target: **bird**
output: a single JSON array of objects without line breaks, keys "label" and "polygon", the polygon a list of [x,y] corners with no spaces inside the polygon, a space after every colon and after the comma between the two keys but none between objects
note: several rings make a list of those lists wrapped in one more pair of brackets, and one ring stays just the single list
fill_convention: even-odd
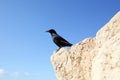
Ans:
[{"label": "bird", "polygon": [[51,34],[53,42],[59,47],[57,51],[61,48],[64,47],[69,46],[67,47],[71,47],[73,44],[72,44],[63,38],[59,35],[57,33],[54,29],[50,29],[50,30],[45,31],[48,32]]}]

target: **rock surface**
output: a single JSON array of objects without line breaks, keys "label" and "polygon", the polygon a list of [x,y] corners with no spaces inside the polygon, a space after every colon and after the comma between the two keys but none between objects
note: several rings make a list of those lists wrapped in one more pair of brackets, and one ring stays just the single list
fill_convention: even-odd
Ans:
[{"label": "rock surface", "polygon": [[54,52],[52,56],[51,57],[51,61],[53,65],[56,75],[57,79],[60,80],[120,80],[120,12],[118,12],[105,26],[98,31],[95,38],[88,38],[77,44],[73,46],[72,46],[70,50],[64,49],[66,48],[61,48],[58,52]]}]

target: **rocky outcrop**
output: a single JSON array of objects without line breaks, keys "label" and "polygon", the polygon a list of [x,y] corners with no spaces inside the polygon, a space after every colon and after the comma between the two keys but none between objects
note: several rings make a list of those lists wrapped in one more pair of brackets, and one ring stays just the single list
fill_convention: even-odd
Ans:
[{"label": "rocky outcrop", "polygon": [[120,80],[120,12],[118,12],[105,26],[98,31],[95,38],[88,38],[77,44],[73,46],[72,46],[70,50],[63,48],[61,48],[58,52],[54,52],[52,56],[51,57],[51,61],[53,65],[56,75],[57,79],[60,80]]}]

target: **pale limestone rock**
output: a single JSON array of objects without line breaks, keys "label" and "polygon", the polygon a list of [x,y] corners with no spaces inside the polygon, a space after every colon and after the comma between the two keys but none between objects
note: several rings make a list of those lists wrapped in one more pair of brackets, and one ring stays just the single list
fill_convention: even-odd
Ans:
[{"label": "pale limestone rock", "polygon": [[118,12],[103,28],[98,31],[95,38],[90,38],[86,39],[83,41],[73,46],[72,46],[70,50],[63,48],[58,51],[59,52],[54,52],[52,56],[51,57],[51,61],[53,65],[56,75],[56,76],[58,80],[120,80],[120,12]]}]

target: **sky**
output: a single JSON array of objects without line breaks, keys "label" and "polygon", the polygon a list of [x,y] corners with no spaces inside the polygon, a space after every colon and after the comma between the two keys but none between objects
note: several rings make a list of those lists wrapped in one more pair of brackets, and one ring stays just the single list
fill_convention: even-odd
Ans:
[{"label": "sky", "polygon": [[87,0],[35,0],[0,0],[0,80],[57,80],[51,63],[50,58],[54,51],[59,48],[52,42],[52,40],[50,34],[49,34],[44,31],[51,29],[55,29],[59,35],[60,35],[66,39],[74,45],[80,42],[86,38],[93,37],[95,37],[97,31],[101,28],[119,11],[120,11],[120,0],[91,0],[93,1]]}]

